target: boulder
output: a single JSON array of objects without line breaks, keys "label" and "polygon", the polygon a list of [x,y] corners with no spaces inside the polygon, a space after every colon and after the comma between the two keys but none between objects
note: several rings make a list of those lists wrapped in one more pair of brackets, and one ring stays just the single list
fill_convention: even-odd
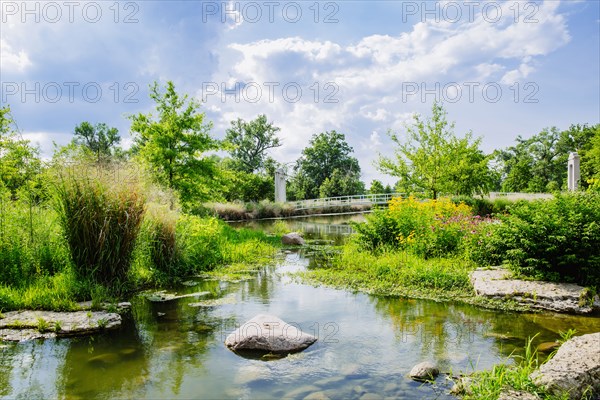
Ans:
[{"label": "boulder", "polygon": [[249,320],[229,335],[225,341],[225,345],[233,351],[256,351],[276,353],[291,353],[300,351],[305,349],[314,343],[317,339],[316,337],[305,333],[296,327],[285,322],[276,316],[260,314]]},{"label": "boulder", "polygon": [[596,295],[592,297],[586,288],[570,283],[556,283],[541,281],[527,281],[516,279],[510,279],[511,272],[503,268],[497,267],[489,269],[477,269],[471,273],[470,279],[476,294],[483,297],[499,300],[511,299],[521,305],[532,308],[552,311],[560,313],[588,314],[600,309],[600,298]]},{"label": "boulder", "polygon": [[410,371],[409,376],[413,379],[419,381],[427,381],[432,380],[439,375],[439,369],[435,365],[430,362],[423,362],[414,366]]},{"label": "boulder", "polygon": [[581,399],[585,390],[590,390],[596,394],[600,394],[600,332],[572,338],[564,343],[558,350],[556,354],[551,360],[544,364],[530,376],[536,384],[545,386],[549,391],[558,396],[568,393],[570,399]]},{"label": "boulder", "polygon": [[306,243],[305,242],[300,233],[296,232],[292,232],[282,236],[282,244],[287,245],[303,245]]}]

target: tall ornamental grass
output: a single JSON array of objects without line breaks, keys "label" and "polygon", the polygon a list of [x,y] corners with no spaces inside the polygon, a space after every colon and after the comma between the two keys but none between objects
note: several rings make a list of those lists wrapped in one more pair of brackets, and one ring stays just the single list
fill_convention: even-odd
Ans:
[{"label": "tall ornamental grass", "polygon": [[94,282],[105,286],[116,292],[120,291],[127,278],[130,267],[133,251],[143,218],[145,209],[145,197],[141,192],[135,176],[125,171],[101,167],[90,167],[80,166],[61,176],[56,186],[55,208],[72,256],[75,272],[78,278],[84,280],[90,279]]}]

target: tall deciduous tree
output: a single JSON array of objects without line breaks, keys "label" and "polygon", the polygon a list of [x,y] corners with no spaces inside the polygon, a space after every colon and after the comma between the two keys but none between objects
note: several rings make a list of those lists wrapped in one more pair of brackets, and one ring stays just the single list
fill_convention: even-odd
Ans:
[{"label": "tall deciduous tree", "polygon": [[[321,187],[327,178],[330,178],[324,193],[334,196],[343,195],[350,195],[364,192],[364,185],[360,180],[360,167],[357,159],[352,157],[353,149],[347,143],[344,135],[333,130],[314,135],[306,148],[302,151],[302,155],[294,167],[295,175],[292,184],[296,198],[318,198],[321,193]],[[335,170],[338,171],[334,177]]]},{"label": "tall deciduous tree", "polygon": [[418,115],[414,115],[414,122],[412,126],[407,126],[408,140],[402,140],[398,134],[390,131],[389,135],[396,145],[395,158],[379,157],[376,165],[382,172],[395,176],[400,179],[397,185],[401,190],[408,192],[418,190],[426,191],[434,198],[443,193],[472,195],[477,192],[482,193],[488,192],[492,179],[491,172],[488,165],[489,159],[479,148],[481,138],[472,139],[472,133],[467,133],[462,139],[454,135],[454,123],[449,123],[446,118],[447,113],[441,104],[434,103],[432,107],[432,117],[425,119]]},{"label": "tall deciduous tree", "polygon": [[205,113],[199,112],[200,104],[194,99],[189,99],[187,95],[181,96],[176,92],[174,84],[169,81],[163,91],[159,90],[159,85],[155,82],[150,88],[150,96],[156,103],[156,115],[142,113],[130,117],[132,121],[131,131],[135,133],[134,142],[134,152],[143,160],[149,164],[158,182],[177,192],[184,205],[194,201],[202,201],[209,199],[213,180],[211,178],[215,172],[214,161],[208,157],[203,157],[203,153],[221,148],[219,142],[213,139],[209,134],[212,124],[205,122]]},{"label": "tall deciduous tree", "polygon": [[226,132],[226,141],[232,148],[230,152],[235,163],[235,167],[239,170],[249,173],[253,173],[265,168],[266,150],[282,146],[277,134],[281,129],[268,122],[266,115],[262,114],[252,121],[247,122],[239,118],[235,121],[231,121],[231,126]]},{"label": "tall deciduous tree", "polygon": [[7,106],[0,109],[0,180],[3,185],[10,190],[13,196],[15,196],[19,188],[39,174],[41,170],[41,162],[39,158],[39,150],[35,147],[31,146],[29,141],[22,138],[19,133],[15,130],[15,124],[10,112],[10,108]]},{"label": "tall deciduous tree", "polygon": [[75,135],[74,142],[77,144],[85,146],[88,149],[94,154],[98,162],[107,160],[118,151],[117,147],[121,139],[116,128],[109,128],[107,124],[101,123],[94,125],[86,121],[85,121],[75,127],[74,134]]}]

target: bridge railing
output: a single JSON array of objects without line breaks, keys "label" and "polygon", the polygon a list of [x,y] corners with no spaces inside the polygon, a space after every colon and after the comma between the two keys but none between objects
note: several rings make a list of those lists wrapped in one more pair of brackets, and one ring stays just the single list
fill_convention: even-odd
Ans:
[{"label": "bridge railing", "polygon": [[374,205],[385,204],[390,201],[394,197],[405,196],[405,194],[399,193],[392,193],[390,194],[369,194],[361,195],[343,196],[294,201],[290,202],[295,208],[297,210],[342,206],[365,205]]}]

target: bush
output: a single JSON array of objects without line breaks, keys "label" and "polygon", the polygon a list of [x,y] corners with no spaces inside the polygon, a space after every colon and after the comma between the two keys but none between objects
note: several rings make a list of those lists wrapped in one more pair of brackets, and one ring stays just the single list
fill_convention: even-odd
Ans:
[{"label": "bush", "polygon": [[98,168],[94,170],[81,166],[78,174],[62,177],[56,186],[55,207],[71,253],[77,277],[82,280],[90,279],[117,292],[126,281],[131,262],[132,254],[145,210],[145,200],[134,182],[117,177],[114,170]]},{"label": "bush", "polygon": [[402,248],[411,250],[416,254],[426,257],[435,257],[458,253],[461,243],[465,235],[473,231],[480,222],[482,218],[472,216],[470,207],[464,204],[455,204],[448,199],[426,200],[422,201],[410,197],[406,199],[398,198],[391,199],[388,210],[379,210],[367,217],[367,222],[363,224],[355,224],[355,229],[358,233],[356,237],[359,243],[365,248],[372,250],[382,247]]},{"label": "bush", "polygon": [[522,201],[509,208],[509,214],[501,217],[502,223],[495,226],[489,239],[495,252],[518,274],[555,281],[559,280],[600,287],[600,221],[600,193],[586,192],[577,193],[561,194],[550,200]]},{"label": "bush", "polygon": [[512,201],[504,198],[497,198],[493,200],[473,197],[461,195],[462,196],[456,196],[451,198],[452,202],[457,205],[462,203],[471,207],[473,213],[481,217],[487,217],[502,214],[506,212],[508,207],[513,203]]}]

